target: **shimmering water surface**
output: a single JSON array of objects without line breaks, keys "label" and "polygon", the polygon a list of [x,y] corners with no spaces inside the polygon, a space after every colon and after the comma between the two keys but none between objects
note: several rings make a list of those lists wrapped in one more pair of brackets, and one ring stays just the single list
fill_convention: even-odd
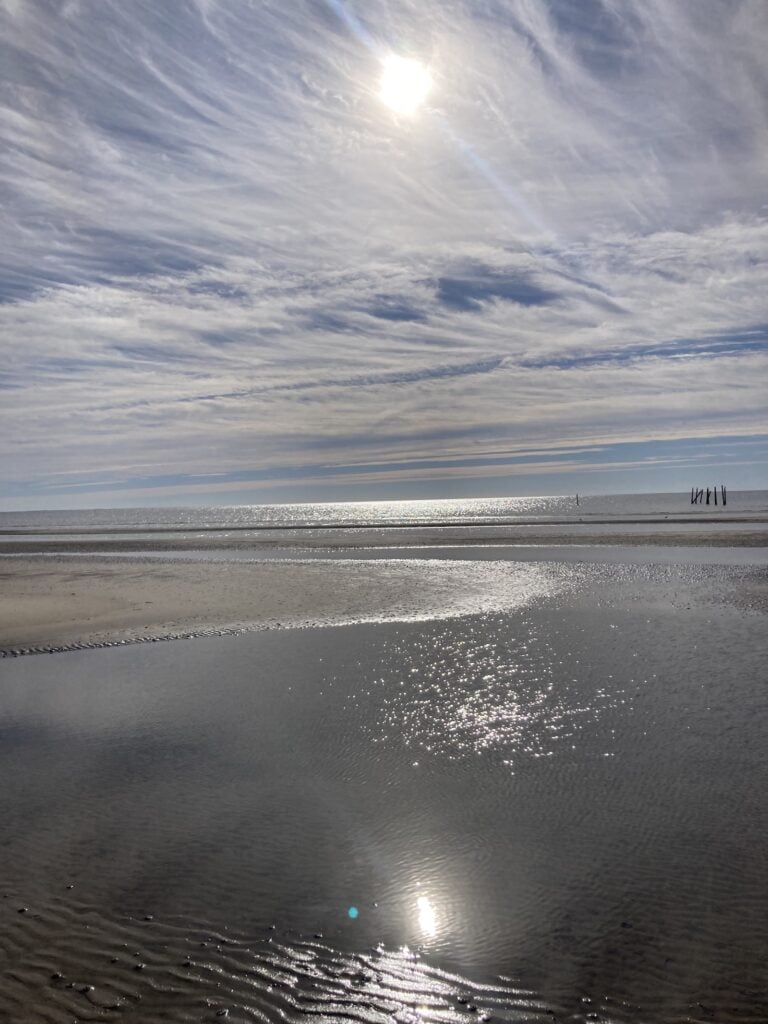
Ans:
[{"label": "shimmering water surface", "polygon": [[0,557],[35,554],[143,554],[186,552],[197,559],[225,551],[237,557],[301,557],[303,552],[321,552],[320,557],[348,557],[350,553],[407,547],[425,556],[425,549],[510,545],[620,545],[624,543],[738,545],[768,549],[768,491],[733,491],[728,494],[727,504],[692,505],[686,493],[606,495],[536,497],[392,501],[194,508],[148,508],[0,513]]},{"label": "shimmering water surface", "polygon": [[679,493],[522,497],[256,505],[168,508],[132,508],[13,512],[0,512],[0,536],[83,534],[143,534],[162,537],[172,533],[275,530],[279,531],[340,530],[349,534],[356,529],[379,530],[402,528],[469,526],[479,528],[505,525],[537,527],[574,525],[579,527],[658,523],[670,519],[726,526],[734,520],[763,522],[768,514],[768,490],[756,491],[730,491],[725,507],[720,496],[717,503],[691,505],[689,493]]},{"label": "shimmering water surface", "polygon": [[526,588],[514,611],[449,619],[294,630],[8,660],[0,663],[0,816],[0,1018],[13,1021],[266,1019],[453,1020],[749,1021],[768,1020],[768,782],[765,615],[740,596],[763,592],[764,567],[528,563],[540,584]]}]

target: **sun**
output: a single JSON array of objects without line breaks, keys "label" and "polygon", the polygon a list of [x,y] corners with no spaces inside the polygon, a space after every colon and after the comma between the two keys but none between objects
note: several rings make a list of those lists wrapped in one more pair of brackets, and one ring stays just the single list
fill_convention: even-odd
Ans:
[{"label": "sun", "polygon": [[380,81],[379,98],[396,113],[405,116],[413,115],[424,102],[432,87],[432,78],[425,66],[416,59],[392,55],[385,59]]}]

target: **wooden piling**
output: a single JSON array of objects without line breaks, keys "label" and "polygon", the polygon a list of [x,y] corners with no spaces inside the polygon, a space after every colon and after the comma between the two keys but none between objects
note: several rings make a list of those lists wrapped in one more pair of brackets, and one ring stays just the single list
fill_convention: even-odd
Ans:
[{"label": "wooden piling", "polygon": [[702,504],[710,505],[712,501],[716,507],[719,503],[726,507],[727,501],[727,490],[724,484],[719,485],[720,495],[720,503],[718,500],[718,486],[708,487],[706,489],[693,487],[691,489],[691,497],[690,501],[691,505]]}]

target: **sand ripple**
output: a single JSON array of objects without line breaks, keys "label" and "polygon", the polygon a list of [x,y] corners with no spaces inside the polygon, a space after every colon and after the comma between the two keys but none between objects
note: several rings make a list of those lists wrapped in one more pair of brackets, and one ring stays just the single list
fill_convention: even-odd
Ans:
[{"label": "sand ripple", "polygon": [[[364,1024],[459,1024],[470,1021],[534,1024],[541,1022],[622,1024],[641,1021],[764,1024],[766,1004],[765,991],[745,987],[731,992],[729,1005],[703,999],[685,1006],[665,1004],[677,972],[691,970],[693,965],[669,965],[658,972],[645,1012],[629,1001],[580,995],[578,982],[570,1000],[550,1002],[507,977],[477,980],[435,966],[407,948],[342,951],[318,936],[283,934],[270,925],[257,934],[213,931],[184,919],[165,920],[107,917],[97,909],[63,897],[22,911],[19,894],[2,893],[0,909],[0,1020],[30,1024],[69,1024],[73,1021],[138,1022],[240,1021],[349,1021]],[[607,950],[603,965],[619,974],[632,972],[632,963]]]},{"label": "sand ripple", "polygon": [[0,908],[0,1019],[53,1023],[90,1020],[113,1021],[299,1020],[305,1017],[366,1022],[457,1022],[495,1019],[510,1021],[553,1020],[555,1010],[506,978],[483,984],[435,967],[407,949],[390,950],[380,947],[345,953],[316,936],[283,935],[269,926],[257,935],[215,932],[182,920],[166,921],[108,918],[95,908],[62,898],[23,910],[18,896],[5,893]]}]

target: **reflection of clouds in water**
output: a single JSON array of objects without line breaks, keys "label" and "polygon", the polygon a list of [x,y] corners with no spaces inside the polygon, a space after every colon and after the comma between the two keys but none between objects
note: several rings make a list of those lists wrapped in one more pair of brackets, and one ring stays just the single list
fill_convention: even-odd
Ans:
[{"label": "reflection of clouds in water", "polygon": [[376,740],[403,736],[406,743],[452,758],[485,751],[497,751],[512,766],[522,755],[534,759],[554,756],[557,751],[575,748],[586,733],[592,733],[598,717],[626,701],[617,683],[607,678],[604,685],[585,685],[585,668],[570,651],[557,650],[531,621],[516,619],[514,624],[487,619],[451,622],[392,642],[384,647],[374,683],[381,695],[382,705]]}]

